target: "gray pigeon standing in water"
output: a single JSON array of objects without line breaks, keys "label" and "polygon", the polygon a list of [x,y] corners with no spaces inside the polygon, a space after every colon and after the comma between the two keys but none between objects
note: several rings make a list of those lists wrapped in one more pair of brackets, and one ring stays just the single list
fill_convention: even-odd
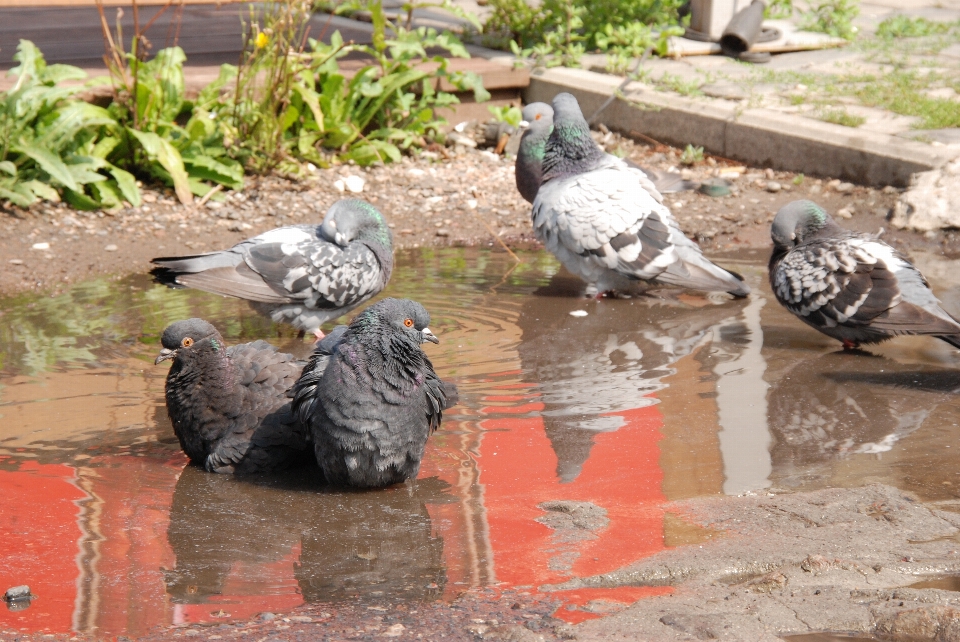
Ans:
[{"label": "gray pigeon standing in water", "polygon": [[422,305],[411,300],[386,298],[369,307],[356,317],[330,352],[321,342],[294,388],[294,412],[312,432],[317,460],[329,483],[340,486],[383,487],[417,477],[428,435],[439,427],[443,410],[456,403],[456,387],[439,379],[420,345],[426,341],[439,342],[428,328],[430,317]]},{"label": "gray pigeon standing in water", "polygon": [[[522,111],[523,120],[521,125],[524,129],[516,159],[516,182],[518,190],[526,201],[533,203],[542,180],[544,155],[546,144],[553,127],[554,110],[550,105],[540,102],[527,104]],[[652,182],[659,193],[671,193],[692,190],[697,184],[682,179],[681,174],[674,172],[657,172],[637,165],[626,159],[620,160],[629,167],[641,170]],[[617,157],[607,154],[611,159]]]},{"label": "gray pigeon standing in water", "polygon": [[799,199],[778,210],[771,229],[774,248],[769,265],[770,283],[777,300],[788,310],[810,326],[842,342],[845,348],[856,348],[860,344],[878,343],[898,335],[933,335],[960,349],[960,323],[944,311],[921,273],[900,253],[874,236],[846,230],[835,223],[831,216],[815,203]]},{"label": "gray pigeon standing in water", "polygon": [[300,225],[278,228],[244,241],[227,250],[192,256],[155,258],[152,273],[160,282],[174,287],[183,286],[252,301],[258,310],[270,316],[274,321],[290,323],[301,331],[317,331],[322,324],[345,314],[377,294],[386,286],[393,268],[392,233],[382,215],[373,205],[359,199],[344,199],[330,207],[321,225]]},{"label": "gray pigeon standing in water", "polygon": [[619,159],[606,153],[594,142],[575,98],[569,93],[560,93],[553,99],[554,125],[545,147],[542,182],[533,204],[533,225],[536,235],[567,269],[587,281],[589,295],[629,289],[638,281],[706,291],[724,291],[737,296],[746,296],[751,290],[738,276],[717,266],[704,257],[698,245],[685,236],[654,186],[642,171],[629,167]]},{"label": "gray pigeon standing in water", "polygon": [[194,463],[204,466],[208,471],[222,473],[256,473],[310,461],[308,429],[301,425],[291,408],[291,401],[287,394],[301,373],[304,364],[263,341],[226,347],[222,337],[210,323],[197,318],[172,323],[164,330],[161,340],[163,347],[155,363],[173,359],[166,381],[165,389],[167,408],[182,449]]}]

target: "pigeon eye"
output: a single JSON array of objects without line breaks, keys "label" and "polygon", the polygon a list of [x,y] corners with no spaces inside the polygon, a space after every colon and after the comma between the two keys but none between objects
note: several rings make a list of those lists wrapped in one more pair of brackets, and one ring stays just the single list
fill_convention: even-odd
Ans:
[{"label": "pigeon eye", "polygon": [[542,116],[542,114],[537,114],[536,113],[535,120],[540,120]]},{"label": "pigeon eye", "polygon": [[189,347],[193,345],[194,341],[191,337],[186,337],[182,340],[181,345],[183,347]]},{"label": "pigeon eye", "polygon": [[414,326],[414,322],[412,319],[408,318],[404,320],[404,325],[409,328]]}]

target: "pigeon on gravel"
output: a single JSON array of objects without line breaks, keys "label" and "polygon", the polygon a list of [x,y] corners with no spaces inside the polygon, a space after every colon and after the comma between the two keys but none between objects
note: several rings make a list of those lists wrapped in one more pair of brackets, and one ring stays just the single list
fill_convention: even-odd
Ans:
[{"label": "pigeon on gravel", "polygon": [[428,435],[440,426],[443,410],[457,402],[457,391],[454,385],[440,380],[420,345],[426,341],[439,343],[427,326],[431,318],[422,305],[411,300],[386,298],[369,307],[356,317],[332,348],[321,342],[294,388],[293,408],[300,420],[312,432],[317,460],[328,482],[334,485],[360,487],[383,487],[417,477]]},{"label": "pigeon on gravel", "polygon": [[259,311],[270,315],[274,321],[290,323],[302,331],[317,331],[322,324],[345,314],[381,291],[389,280],[393,266],[392,233],[380,212],[366,201],[345,198],[331,206],[322,223],[281,227],[241,242],[227,250],[192,256],[154,258],[152,273],[160,282],[174,287],[183,286],[250,300]]},{"label": "pigeon on gravel", "polygon": [[873,235],[849,231],[837,225],[830,215],[815,203],[807,200],[797,200],[778,210],[771,229],[774,248],[769,265],[770,284],[777,300],[788,310],[810,326],[842,342],[845,348],[852,349],[861,344],[877,343],[899,335],[933,335],[960,349],[960,323],[944,311],[921,273],[899,252]]},{"label": "pigeon on gravel", "polygon": [[197,317],[172,323],[164,330],[161,340],[163,347],[155,363],[173,359],[166,379],[165,392],[168,412],[183,450],[193,462],[217,473],[256,473],[310,461],[309,433],[293,413],[288,395],[305,365],[261,340],[227,348],[220,333],[209,323]]},{"label": "pigeon on gravel", "polygon": [[545,145],[542,182],[533,204],[533,228],[538,237],[566,268],[588,282],[588,295],[630,289],[638,280],[705,291],[724,291],[737,296],[746,296],[750,290],[740,277],[715,265],[703,256],[699,246],[685,236],[654,186],[643,172],[606,153],[593,141],[576,99],[569,93],[560,93],[553,99],[554,127]]},{"label": "pigeon on gravel", "polygon": [[[516,164],[516,182],[518,190],[526,201],[533,203],[542,180],[544,151],[553,125],[553,108],[545,103],[537,102],[526,105],[523,110],[521,126],[524,130],[517,155]],[[657,171],[642,167],[626,159],[620,160],[628,166],[643,171],[660,193],[672,193],[693,190],[698,184],[683,179],[679,173],[666,171]],[[617,158],[612,155],[608,154],[609,158]]]}]

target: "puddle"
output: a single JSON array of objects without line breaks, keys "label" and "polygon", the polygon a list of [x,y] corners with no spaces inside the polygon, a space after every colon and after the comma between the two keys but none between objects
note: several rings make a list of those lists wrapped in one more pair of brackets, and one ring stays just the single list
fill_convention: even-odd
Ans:
[{"label": "puddle", "polygon": [[906,588],[919,589],[936,589],[948,591],[960,591],[960,576],[954,575],[926,579],[910,585]]},{"label": "puddle", "polygon": [[[749,254],[725,261],[745,275],[759,295],[739,301],[679,294],[666,298],[592,301],[576,297],[583,284],[559,273],[556,261],[546,253],[526,253],[518,267],[505,255],[474,248],[401,253],[387,295],[413,297],[426,305],[442,343],[426,348],[439,373],[458,382],[462,398],[430,441],[417,484],[370,493],[331,492],[308,470],[271,478],[233,479],[186,467],[163,406],[164,367],[153,366],[160,331],[173,320],[200,315],[220,327],[229,344],[263,338],[304,357],[311,345],[254,314],[245,302],[155,286],[143,275],[84,283],[57,297],[21,296],[0,301],[0,587],[28,584],[37,598],[23,611],[0,608],[0,629],[138,636],[161,624],[227,621],[316,601],[360,600],[369,604],[447,600],[472,587],[495,585],[530,589],[614,570],[672,546],[701,544],[723,534],[694,527],[665,508],[667,501],[698,496],[883,483],[914,491],[926,500],[948,502],[960,497],[960,447],[952,448],[960,419],[960,359],[947,345],[928,338],[903,338],[864,355],[842,354],[835,343],[802,325],[775,304],[765,284],[765,254]],[[559,616],[573,623],[610,613],[641,597],[669,592],[669,587],[558,591]],[[940,280],[932,283],[949,307],[960,299],[960,289]]]}]

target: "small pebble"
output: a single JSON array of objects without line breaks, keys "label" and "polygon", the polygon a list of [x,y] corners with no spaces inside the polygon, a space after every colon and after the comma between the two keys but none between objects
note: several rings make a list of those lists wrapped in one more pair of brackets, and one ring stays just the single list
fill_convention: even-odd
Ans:
[{"label": "small pebble", "polygon": [[104,249],[105,251],[110,252],[114,252],[118,250],[118,246],[114,244],[108,244]]},{"label": "small pebble", "polygon": [[775,176],[774,171],[770,168],[766,168],[764,171],[764,175],[768,180],[772,180]]},{"label": "small pebble", "polygon": [[436,230],[435,234],[439,237],[448,237],[450,234],[449,230],[448,230],[444,228],[441,228]]},{"label": "small pebble", "polygon": [[7,602],[11,602],[19,600],[27,600],[31,598],[31,593],[28,585],[22,585],[13,587],[7,589],[4,595],[4,600]]},{"label": "small pebble", "polygon": [[474,210],[476,209],[478,205],[478,201],[475,199],[470,199],[465,202],[466,208],[470,210]]},{"label": "small pebble", "polygon": [[776,181],[771,180],[766,183],[765,187],[766,191],[772,193],[776,193],[781,191],[782,187],[780,183]]},{"label": "small pebble", "polygon": [[899,190],[893,186],[887,185],[882,189],[882,193],[887,194],[894,194],[899,192]]},{"label": "small pebble", "polygon": [[854,185],[848,182],[844,182],[838,184],[835,188],[837,192],[845,194],[851,193],[854,189]]},{"label": "small pebble", "polygon": [[24,263],[23,260],[19,259],[11,259],[8,261],[10,264],[17,265],[21,265]]},{"label": "small pebble", "polygon": [[852,218],[852,211],[847,208],[842,208],[836,212],[836,216],[842,219],[848,219]]},{"label": "small pebble", "polygon": [[50,244],[46,242],[39,242],[41,243],[36,243],[32,245],[31,249],[36,250],[46,250],[50,248]]},{"label": "small pebble", "polygon": [[577,317],[584,317],[588,315],[588,312],[584,310],[575,310],[569,312],[570,316]]},{"label": "small pebble", "polygon": [[272,621],[277,617],[274,613],[270,612],[264,612],[259,614],[259,619],[262,621]]},{"label": "small pebble", "polygon": [[365,185],[365,181],[362,177],[355,175],[349,175],[343,181],[347,191],[357,194],[362,192]]}]

